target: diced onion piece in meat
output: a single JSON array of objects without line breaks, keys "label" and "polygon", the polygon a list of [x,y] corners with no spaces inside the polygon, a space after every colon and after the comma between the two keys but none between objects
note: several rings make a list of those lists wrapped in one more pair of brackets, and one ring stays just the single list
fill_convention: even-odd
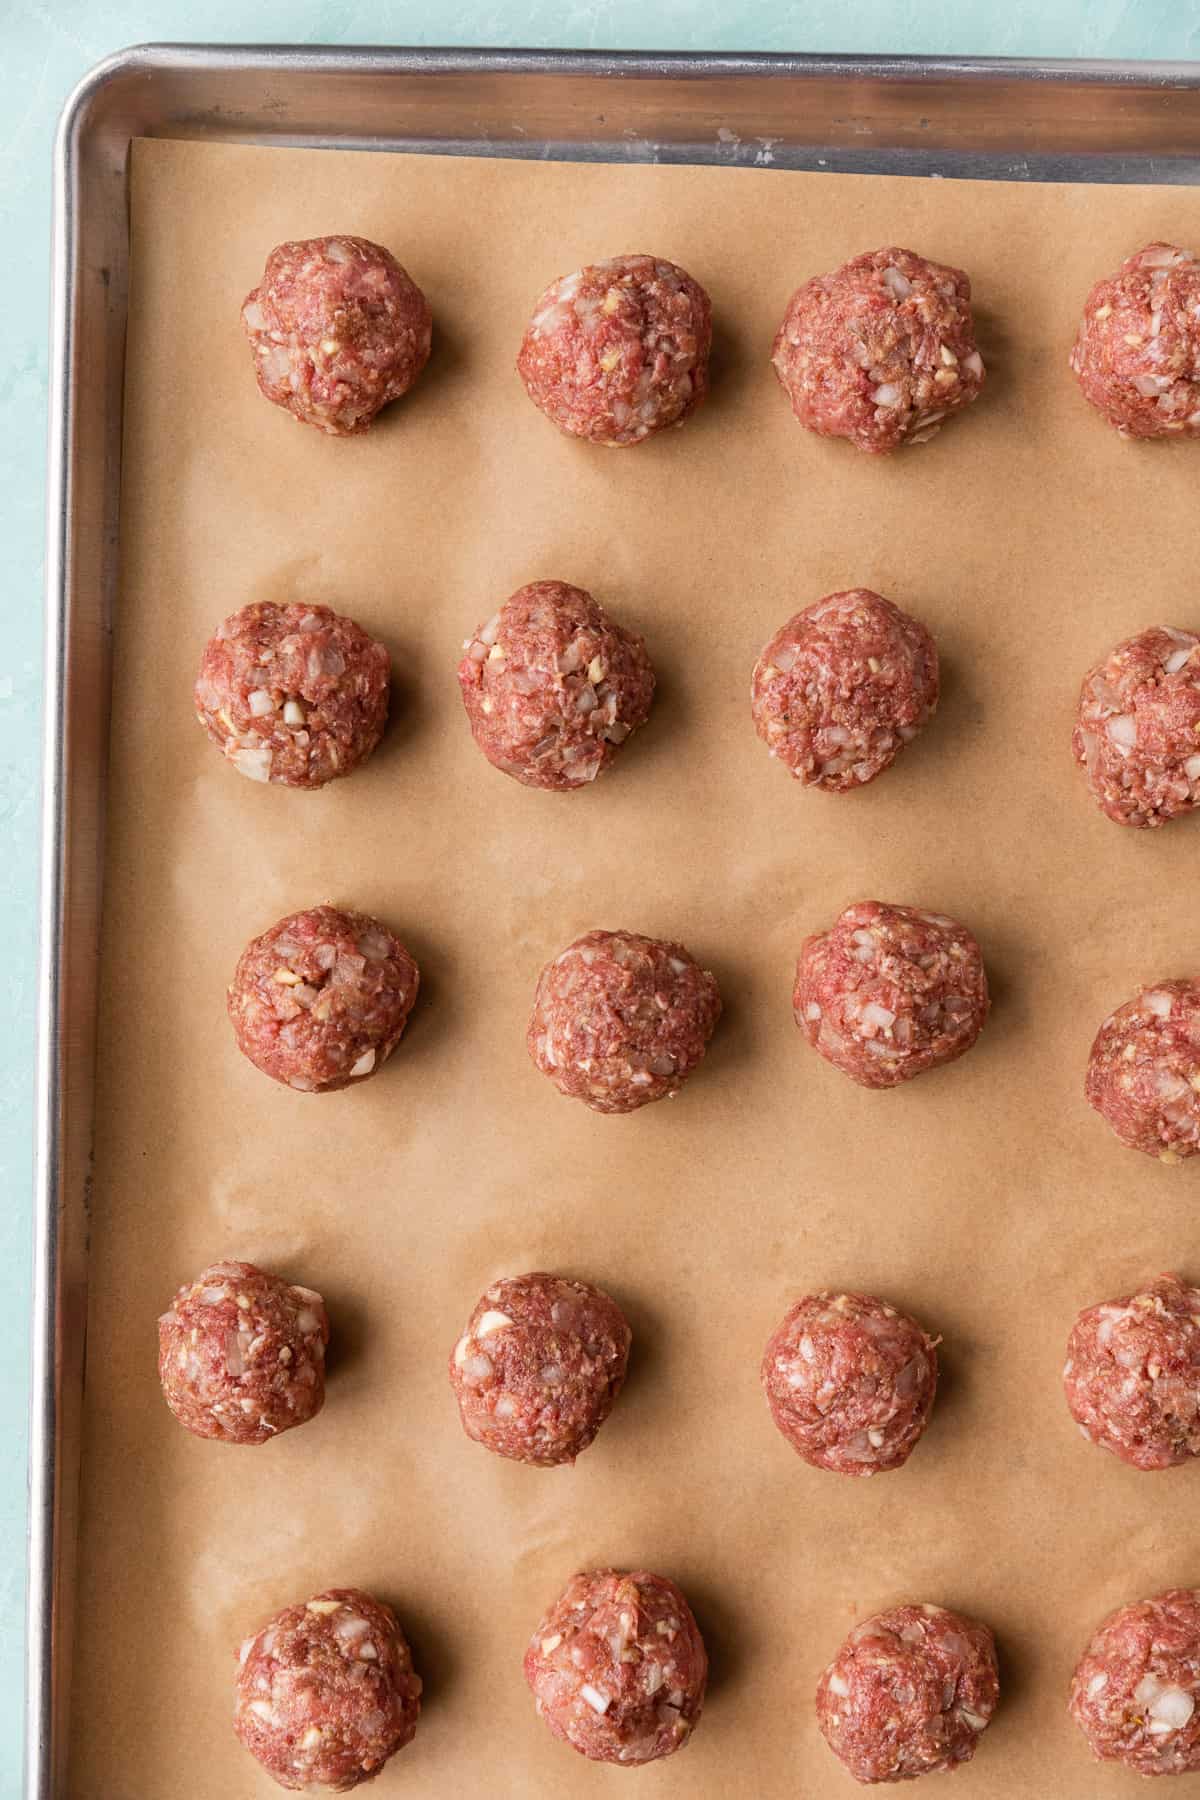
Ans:
[{"label": "diced onion piece in meat", "polygon": [[251,780],[267,783],[270,779],[273,757],[271,745],[241,745],[231,752],[230,759],[239,772]]},{"label": "diced onion piece in meat", "polygon": [[1163,1733],[1181,1729],[1189,1723],[1195,1707],[1194,1697],[1180,1687],[1172,1685],[1164,1688],[1150,1703],[1148,1710],[1151,1722],[1150,1731]]},{"label": "diced onion piece in meat", "polygon": [[359,952],[370,962],[385,962],[391,954],[391,946],[389,940],[382,933],[374,931],[366,931],[357,940]]}]

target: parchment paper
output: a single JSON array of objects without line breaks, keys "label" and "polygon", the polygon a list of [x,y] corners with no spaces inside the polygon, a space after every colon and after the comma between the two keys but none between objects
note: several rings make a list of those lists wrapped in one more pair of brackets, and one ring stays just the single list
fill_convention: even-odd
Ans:
[{"label": "parchment paper", "polygon": [[[943,1601],[991,1622],[1003,1651],[1004,1701],[956,1800],[1140,1795],[1138,1779],[1094,1766],[1063,1705],[1074,1657],[1112,1605],[1200,1577],[1200,1470],[1137,1475],[1080,1440],[1060,1396],[1062,1349],[1075,1310],[1172,1267],[1200,1278],[1200,1168],[1165,1169],[1120,1147],[1080,1096],[1092,1032],[1140,980],[1196,970],[1196,825],[1139,835],[1101,819],[1070,762],[1067,740],[1081,671],[1116,638],[1154,621],[1195,627],[1197,447],[1126,446],[1082,404],[1064,362],[1088,284],[1149,238],[1200,241],[1200,197],[1183,188],[1098,189],[216,148],[158,142],[135,147],[134,235],[72,1794],[90,1800],[264,1800],[275,1791],[230,1733],[234,1646],[276,1608],[332,1583],[362,1583],[397,1605],[428,1687],[420,1731],[371,1792],[443,1800],[576,1795],[830,1797],[856,1791],[818,1737],[811,1698],[819,1671],[856,1619],[902,1599]],[[973,276],[989,380],[981,401],[928,446],[872,461],[797,428],[767,360],[788,293],[805,276],[889,240],[965,266]],[[652,720],[595,788],[564,797],[525,790],[487,767],[471,742],[453,676],[461,639],[520,583],[545,575],[581,583],[646,636],[662,683]],[[511,364],[531,303],[551,277],[601,255],[644,248],[680,261],[709,288],[717,321],[714,396],[684,430],[619,454],[563,440],[526,400]],[[390,734],[368,769],[316,796],[250,785],[222,763],[192,718],[190,689],[204,637],[235,606],[271,596],[332,602],[389,642],[399,671]],[[431,297],[437,347],[419,387],[364,440],[324,441],[258,398],[237,311],[274,242],[339,229],[391,245]],[[944,705],[887,777],[852,798],[805,793],[769,760],[748,718],[749,671],[767,635],[800,605],[855,583],[876,587],[929,622],[945,657]],[[860,896],[914,902],[960,915],[980,936],[995,991],[994,1020],[966,1060],[891,1094],[861,1092],[803,1046],[789,1013],[793,958],[802,937]],[[571,1572],[608,1561],[669,1572],[691,1596],[712,1654],[711,1698],[691,1747],[639,1776],[587,1765],[539,1723],[519,1670],[527,1635]],[[622,1300],[636,1331],[633,1375],[611,1421],[574,1470],[533,1471],[490,1456],[462,1437],[444,1363],[476,1296],[496,1274],[546,1267],[600,1281]],[[679,1098],[626,1119],[596,1117],[556,1093],[527,1060],[523,1032],[538,967],[580,931],[599,924],[678,936],[719,975],[727,1010],[705,1066]],[[243,943],[286,911],[329,899],[379,913],[419,957],[424,986],[408,1036],[383,1075],[350,1093],[308,1099],[272,1085],[235,1052],[223,992]],[[857,1483],[807,1469],[774,1431],[757,1380],[763,1342],[793,1297],[826,1282],[882,1293],[944,1335],[944,1385],[929,1434],[905,1472]],[[324,1292],[335,1326],[328,1405],[319,1420],[256,1452],[193,1440],[170,1419],[157,1390],[155,1320],[180,1281],[225,1255],[254,1259]]]}]

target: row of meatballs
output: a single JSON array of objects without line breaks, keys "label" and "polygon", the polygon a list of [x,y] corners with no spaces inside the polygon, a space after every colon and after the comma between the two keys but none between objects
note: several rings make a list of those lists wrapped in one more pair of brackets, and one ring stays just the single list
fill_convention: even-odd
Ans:
[{"label": "row of meatballs", "polygon": [[[346,1791],[369,1779],[416,1731],[421,1688],[406,1641],[390,1609],[357,1589],[332,1589],[278,1614],[240,1646],[234,1729],[266,1770],[286,1789]],[[633,1766],[668,1755],[685,1744],[700,1715],[708,1671],[703,1640],[684,1595],[662,1575],[606,1569],[578,1574],[538,1624],[523,1665],[539,1714],[554,1733],[590,1759]],[[537,1273],[497,1282],[483,1294],[449,1360],[466,1433],[499,1454],[543,1467],[569,1462],[592,1442],[622,1386],[631,1334],[617,1303],[590,1284]],[[845,1768],[864,1784],[906,1780],[968,1761],[999,1700],[995,1648],[989,1629],[938,1606],[905,1604],[856,1626],[819,1680],[817,1722]],[[936,1342],[914,1321],[873,1296],[822,1292],[797,1301],[767,1345],[761,1374],[775,1421],[805,1461],[860,1477],[902,1466],[925,1427],[937,1385]],[[322,1406],[328,1320],[320,1297],[243,1262],[215,1264],[181,1290],[160,1322],[160,1375],[171,1410],[198,1436],[257,1445],[312,1417]],[[1086,1310],[1073,1328],[1065,1374],[1068,1400],[1085,1433],[1139,1468],[1164,1468],[1200,1452],[1200,1293],[1168,1275],[1137,1295]],[[1070,1707],[1096,1755],[1153,1774],[1200,1770],[1200,1595],[1180,1589],[1114,1613],[1093,1639],[1074,1673]]]},{"label": "row of meatballs", "polygon": [[[961,1056],[976,1042],[991,1006],[982,954],[971,931],[946,915],[869,900],[848,907],[829,929],[808,937],[799,954],[792,998],[796,1024],[815,1051],[862,1087],[890,1089]],[[718,985],[681,944],[625,931],[592,930],[579,937],[541,970],[525,1039],[532,1061],[563,1093],[604,1114],[626,1114],[676,1093],[702,1060],[722,1012]],[[414,959],[389,929],[375,918],[325,905],[287,916],[247,945],[226,998],[238,1047],[259,1070],[297,1092],[339,1090],[375,1074],[399,1043],[417,996],[420,975]],[[1200,1151],[1200,980],[1180,977],[1144,988],[1103,1022],[1092,1047],[1085,1080],[1085,1095],[1124,1143],[1171,1165]]]},{"label": "row of meatballs", "polygon": [[[370,1780],[416,1734],[422,1689],[407,1641],[392,1609],[358,1588],[334,1588],[282,1610],[239,1646],[234,1711],[235,1734],[281,1787],[298,1792],[347,1792]],[[592,1761],[634,1768],[673,1754],[687,1743],[702,1713],[709,1659],[697,1621],[680,1587],[662,1574],[608,1568],[577,1573],[541,1619],[527,1646],[522,1667],[539,1715],[555,1736]],[[862,1784],[895,1783],[951,1770],[970,1760],[1001,1698],[996,1648],[990,1627],[937,1604],[897,1605],[856,1625],[819,1678],[815,1702],[818,1727],[847,1772]],[[1068,1706],[1095,1756],[1149,1776],[1200,1771],[1200,1591],[1176,1589],[1117,1609],[1100,1626],[1075,1667]]]},{"label": "row of meatballs", "polygon": [[[499,1456],[541,1468],[570,1464],[591,1445],[623,1388],[633,1334],[616,1300],[590,1283],[537,1272],[496,1281],[479,1299],[450,1357],[449,1376],[466,1436]],[[769,1340],[761,1364],[761,1381],[775,1425],[796,1452],[812,1467],[859,1478],[904,1466],[929,1423],[938,1383],[938,1343],[917,1321],[872,1295],[823,1291],[796,1301]],[[329,1320],[321,1295],[244,1262],[220,1262],[183,1286],[159,1322],[159,1377],[169,1408],[196,1436],[241,1445],[261,1445],[317,1416],[324,1403]],[[1072,1327],[1062,1379],[1069,1409],[1084,1436],[1139,1471],[1165,1470],[1200,1456],[1200,1291],[1168,1273],[1134,1294],[1086,1308]]]},{"label": "row of meatballs", "polygon": [[[817,435],[844,439],[863,452],[882,453],[926,440],[981,393],[986,371],[976,341],[968,275],[900,247],[884,247],[806,281],[792,295],[773,343],[772,363],[800,424]],[[516,368],[533,403],[563,432],[606,447],[631,446],[686,420],[708,393],[713,308],[705,289],[677,264],[648,255],[623,255],[583,267],[552,282],[537,302],[520,345]],[[268,257],[261,282],[243,302],[242,317],[261,393],[300,421],[335,437],[364,432],[381,409],[407,392],[430,358],[433,315],[423,292],[387,249],[358,236],[330,236],[280,244]],[[1152,243],[1089,292],[1070,361],[1085,396],[1120,433],[1138,439],[1200,434],[1200,265],[1192,254],[1168,243]]]},{"label": "row of meatballs", "polygon": [[[489,763],[526,786],[567,792],[595,781],[650,713],[656,680],[643,638],[620,625],[587,591],[554,579],[519,588],[464,644],[457,679],[474,739]],[[195,712],[210,737],[239,773],[258,781],[312,790],[349,774],[372,754],[386,726],[390,683],[389,652],[354,622],[322,605],[255,603],[226,618],[204,650],[194,690]],[[853,792],[879,777],[933,716],[940,692],[936,642],[922,623],[870,589],[831,593],[793,616],[768,640],[752,672],[751,711],[759,735],[794,779],[827,792]],[[1103,813],[1122,825],[1153,828],[1200,806],[1200,634],[1154,625],[1117,644],[1082,680],[1072,750]]]}]

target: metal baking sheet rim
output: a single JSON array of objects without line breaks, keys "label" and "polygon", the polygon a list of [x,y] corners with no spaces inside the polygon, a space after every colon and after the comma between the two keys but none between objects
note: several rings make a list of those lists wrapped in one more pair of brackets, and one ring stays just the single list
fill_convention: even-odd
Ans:
[{"label": "metal baking sheet rim", "polygon": [[[128,224],[125,159],[133,136],[158,133],[251,141],[630,160],[663,159],[1082,180],[1144,179],[1200,182],[1200,64],[499,51],[145,45],[120,52],[91,70],[65,104],[55,145],[47,511],[45,680],[29,1492],[25,1800],[50,1800],[64,1792],[86,1320],[86,1283],[111,632],[116,573]],[[1084,136],[1098,123],[1105,148],[1030,145],[1029,99],[1044,88],[1085,102],[1075,119]],[[377,102],[400,81],[435,88],[435,132],[380,131],[369,104],[352,118],[353,89]],[[544,104],[580,83],[596,83],[605,108],[560,138],[531,134],[518,118],[532,96]],[[802,135],[752,130],[759,108],[791,91],[846,95],[848,106],[818,117],[805,110]],[[948,96],[961,96],[983,115],[982,148],[939,143],[935,130]],[[687,108],[664,134],[638,129],[637,106],[622,116],[623,101],[687,93]],[[888,99],[890,143],[873,134],[864,107],[871,95]],[[331,121],[308,109],[326,89],[351,109]],[[981,100],[1023,95],[1027,110],[988,114]],[[482,116],[482,91],[510,119],[502,136]],[[813,126],[823,120],[850,142],[821,144]],[[242,95],[247,83],[261,89],[251,106]]]}]

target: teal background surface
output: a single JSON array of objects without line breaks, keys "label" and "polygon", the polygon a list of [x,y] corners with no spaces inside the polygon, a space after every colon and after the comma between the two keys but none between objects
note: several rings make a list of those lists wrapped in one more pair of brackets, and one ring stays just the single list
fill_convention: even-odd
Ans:
[{"label": "teal background surface", "polygon": [[43,514],[51,148],[55,123],[64,97],[95,62],[124,45],[151,40],[811,52],[1185,59],[1200,57],[1200,9],[1189,0],[945,0],[551,0],[255,0],[106,3],[102,0],[0,0],[0,242],[8,274],[0,339],[0,594],[5,626],[0,643],[0,939],[8,945],[0,979],[0,1439],[0,1766],[0,1797],[17,1796],[20,1770],[31,1182],[42,608]]}]

